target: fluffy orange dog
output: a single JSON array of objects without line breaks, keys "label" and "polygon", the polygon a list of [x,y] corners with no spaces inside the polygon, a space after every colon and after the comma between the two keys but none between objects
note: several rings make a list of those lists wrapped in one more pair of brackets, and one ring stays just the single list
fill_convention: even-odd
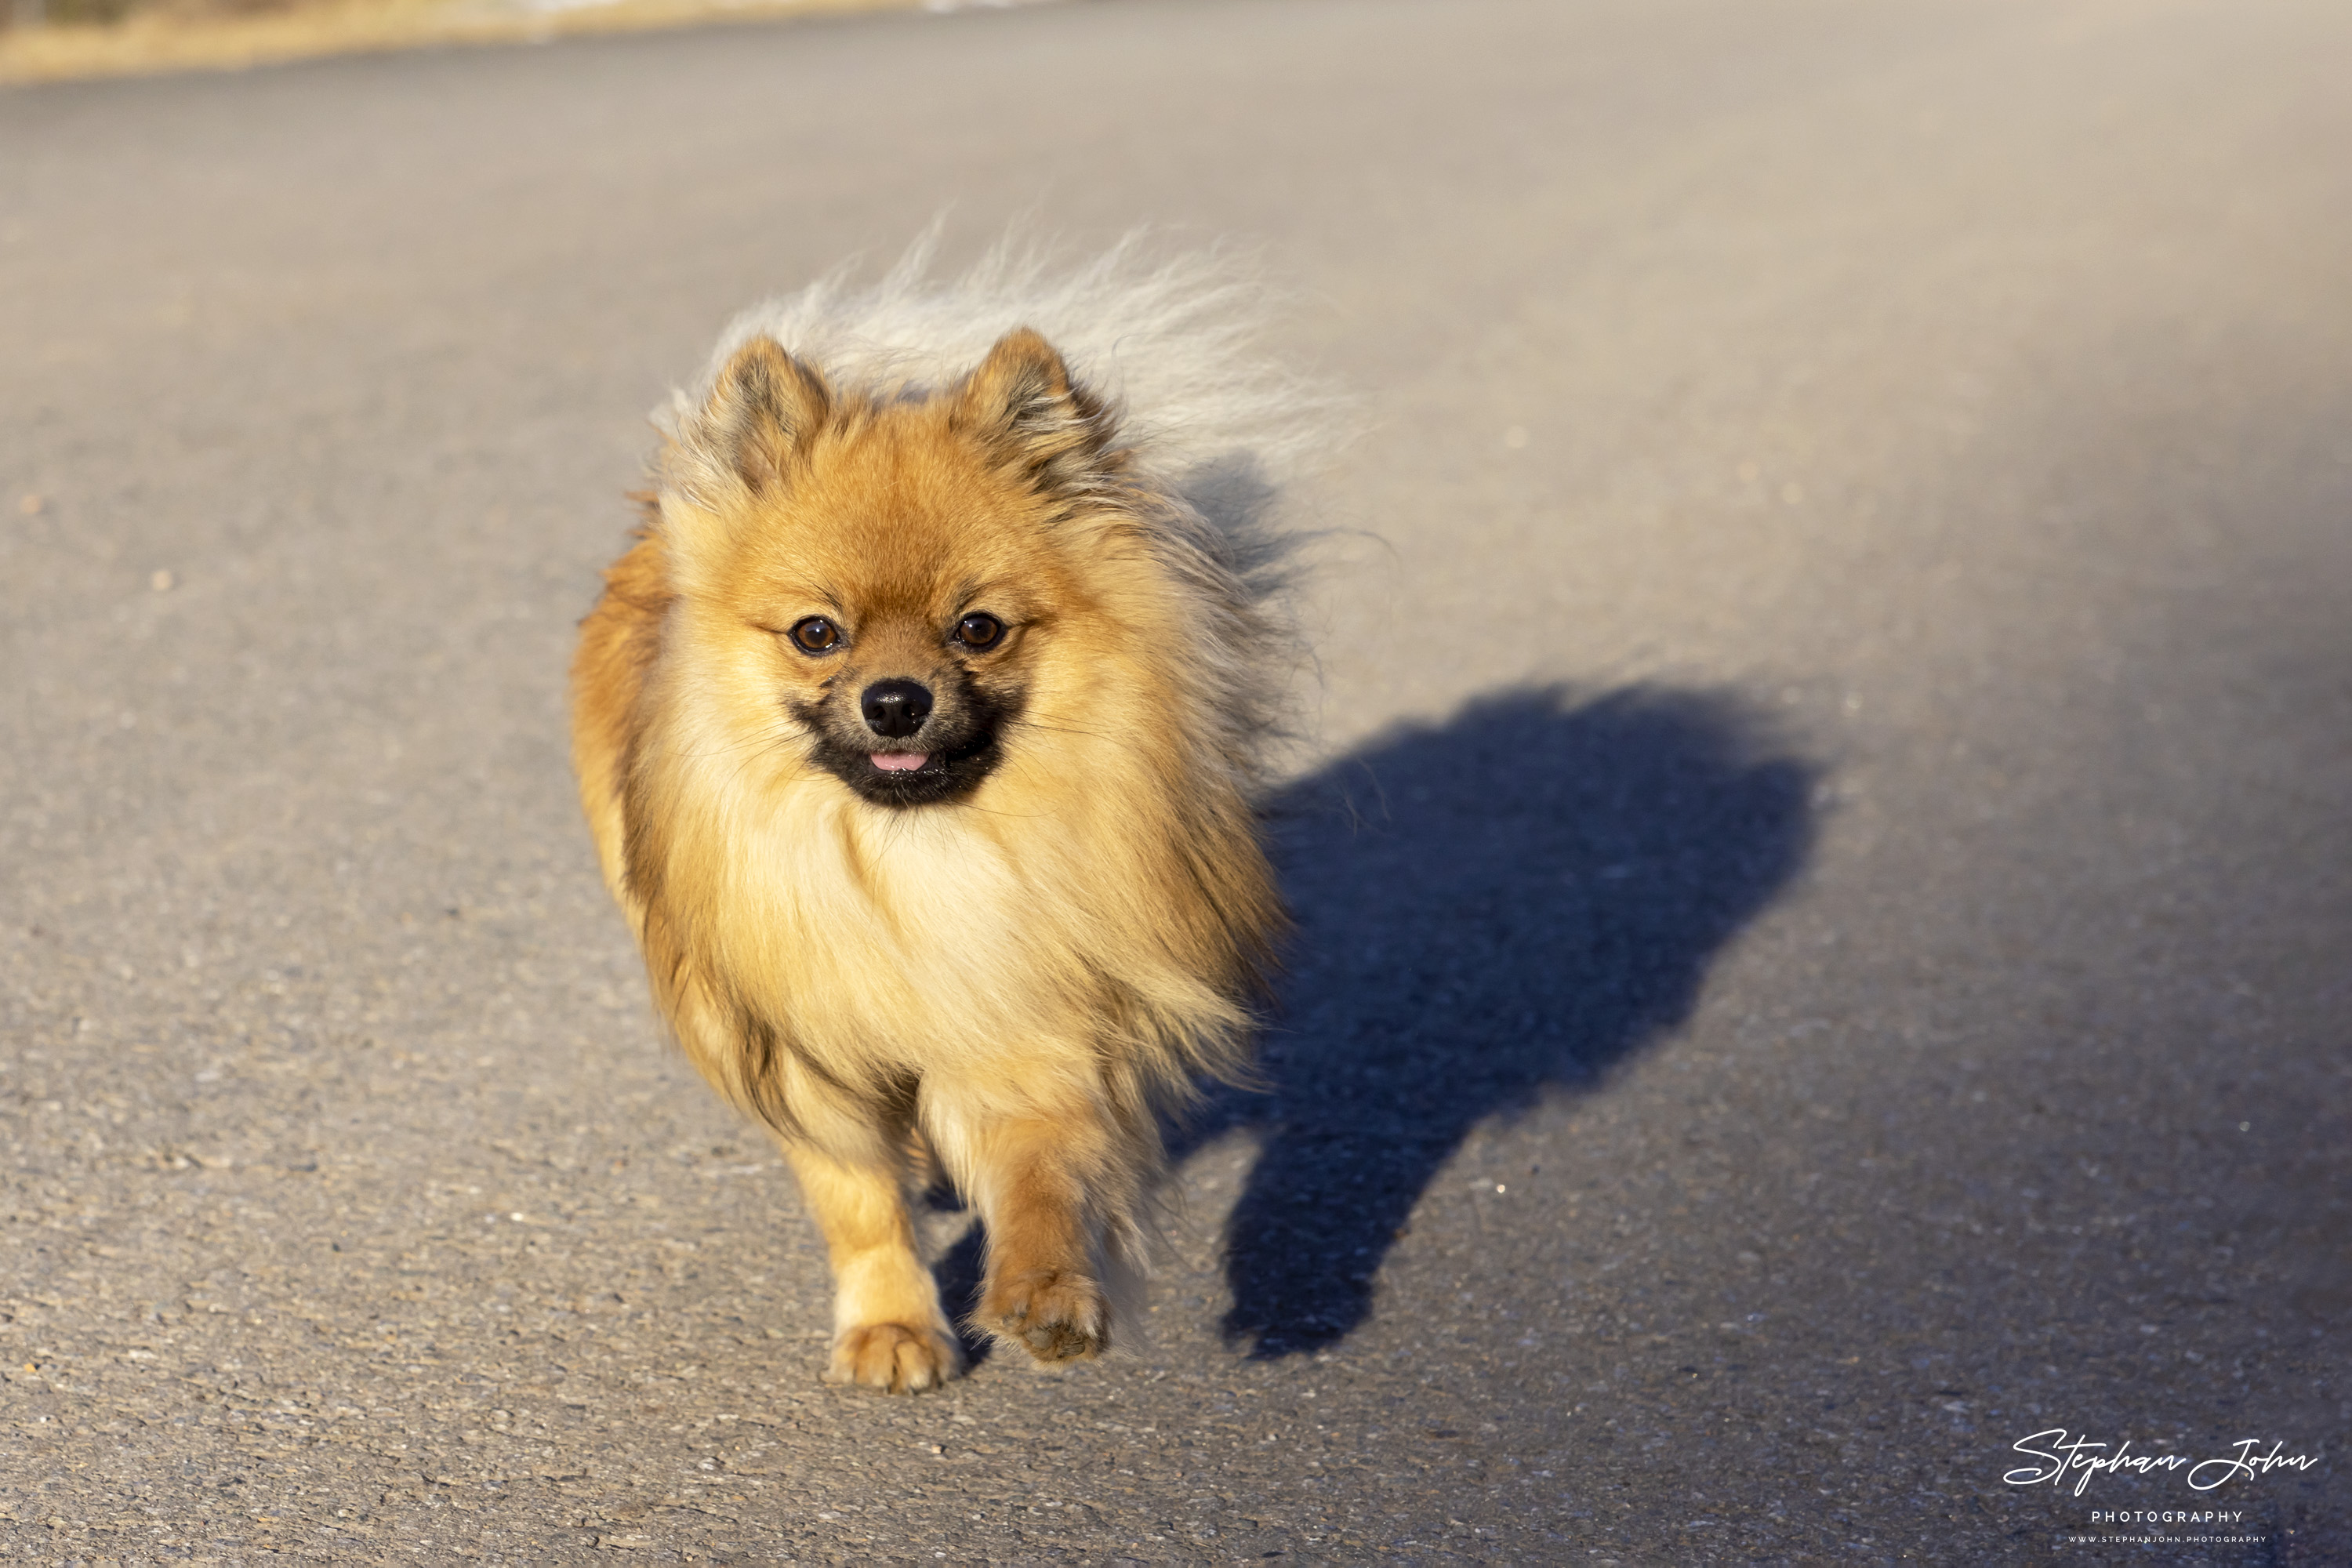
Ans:
[{"label": "fluffy orange dog", "polygon": [[907,1198],[935,1160],[981,1212],[989,1247],[977,1326],[1049,1362],[1097,1353],[1115,1335],[1114,1285],[1137,1274],[1161,1152],[1158,1121],[1205,1076],[1244,1072],[1249,1001],[1282,918],[1248,796],[1285,643],[1241,541],[1265,462],[1298,445],[1308,402],[1245,353],[1249,291],[1199,258],[1146,267],[1131,245],[1070,276],[1003,252],[955,284],[927,284],[919,253],[864,293],[826,282],[737,321],[700,390],[674,397],[645,526],[586,621],[573,670],[574,761],[606,879],[639,937],[658,1005],[693,1063],[722,1095],[775,1131],[827,1241],[837,1289],[829,1379],[905,1392],[932,1387],[961,1371],[959,1344],[917,1246]]}]

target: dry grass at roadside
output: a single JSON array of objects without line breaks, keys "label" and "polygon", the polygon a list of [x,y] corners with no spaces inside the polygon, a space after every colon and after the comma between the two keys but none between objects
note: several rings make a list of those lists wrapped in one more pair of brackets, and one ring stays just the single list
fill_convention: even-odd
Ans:
[{"label": "dry grass at roadside", "polygon": [[327,55],[443,44],[532,41],[570,34],[655,29],[706,20],[912,8],[921,0],[299,0],[268,10],[223,11],[143,9],[109,23],[61,22],[0,29],[0,82],[26,82],[197,69],[225,69]]}]

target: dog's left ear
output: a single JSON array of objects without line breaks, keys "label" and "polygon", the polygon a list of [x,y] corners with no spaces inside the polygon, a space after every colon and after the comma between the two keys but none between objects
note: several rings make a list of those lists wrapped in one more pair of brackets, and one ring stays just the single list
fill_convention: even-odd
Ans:
[{"label": "dog's left ear", "polygon": [[954,391],[951,426],[997,453],[1005,463],[1022,468],[1047,490],[1068,492],[1096,488],[1118,468],[1125,454],[1113,448],[1116,418],[1107,402],[1073,380],[1062,357],[1041,334],[1026,327],[1009,331]]}]

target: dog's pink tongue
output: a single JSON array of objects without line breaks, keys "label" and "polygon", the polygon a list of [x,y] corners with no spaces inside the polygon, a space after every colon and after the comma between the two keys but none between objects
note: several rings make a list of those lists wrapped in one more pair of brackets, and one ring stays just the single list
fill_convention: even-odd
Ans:
[{"label": "dog's pink tongue", "polygon": [[877,768],[886,771],[910,771],[921,768],[929,760],[929,753],[873,753],[870,760]]}]

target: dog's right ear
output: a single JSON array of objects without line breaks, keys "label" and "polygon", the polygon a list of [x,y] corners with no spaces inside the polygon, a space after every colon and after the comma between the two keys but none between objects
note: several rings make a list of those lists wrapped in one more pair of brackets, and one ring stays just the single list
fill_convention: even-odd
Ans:
[{"label": "dog's right ear", "polygon": [[779,488],[789,475],[795,459],[833,410],[833,394],[818,372],[785,352],[773,339],[763,336],[751,339],[734,353],[718,376],[710,395],[694,419],[693,440],[717,466],[732,472],[755,496]]}]

